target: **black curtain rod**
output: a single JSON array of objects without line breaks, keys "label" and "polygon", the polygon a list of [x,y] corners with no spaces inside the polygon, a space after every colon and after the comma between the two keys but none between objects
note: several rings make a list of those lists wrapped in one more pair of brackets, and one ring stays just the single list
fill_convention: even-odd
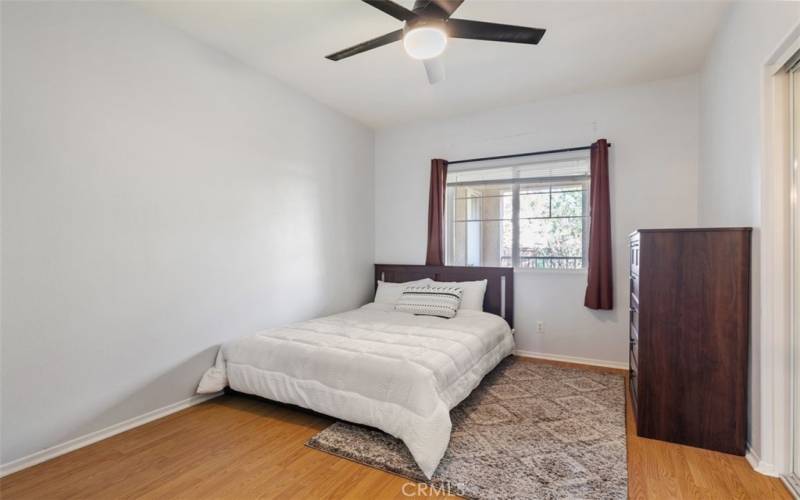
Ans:
[{"label": "black curtain rod", "polygon": [[[571,152],[591,149],[591,145],[585,146],[552,150],[532,152],[516,154],[479,158],[467,159],[447,162],[450,165],[464,163],[512,158],[560,153]],[[612,143],[608,143],[608,146],[611,147]]]}]

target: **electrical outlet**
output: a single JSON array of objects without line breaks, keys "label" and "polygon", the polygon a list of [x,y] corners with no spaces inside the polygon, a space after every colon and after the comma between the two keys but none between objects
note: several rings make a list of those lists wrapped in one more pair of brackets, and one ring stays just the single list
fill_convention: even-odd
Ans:
[{"label": "electrical outlet", "polygon": [[543,334],[544,332],[544,324],[542,321],[538,321],[537,324],[536,328],[536,332],[539,334]]}]

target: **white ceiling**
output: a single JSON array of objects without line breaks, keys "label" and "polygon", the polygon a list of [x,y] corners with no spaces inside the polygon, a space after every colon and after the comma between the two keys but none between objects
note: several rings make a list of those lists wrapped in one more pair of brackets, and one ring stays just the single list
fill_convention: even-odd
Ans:
[{"label": "white ceiling", "polygon": [[[180,2],[172,0],[142,3],[142,7],[191,35],[296,88],[369,126],[381,127],[422,118],[448,116],[600,88],[617,86],[689,74],[700,68],[727,3],[666,1],[648,2],[555,2],[466,0],[453,17],[546,28],[547,32],[538,46],[452,39],[445,54],[447,80],[434,86],[428,84],[422,64],[409,58],[399,42],[337,62],[328,61],[324,55],[401,27],[402,23],[358,0],[303,1],[299,0],[253,2],[221,1]],[[410,9],[414,0],[397,1]]]}]

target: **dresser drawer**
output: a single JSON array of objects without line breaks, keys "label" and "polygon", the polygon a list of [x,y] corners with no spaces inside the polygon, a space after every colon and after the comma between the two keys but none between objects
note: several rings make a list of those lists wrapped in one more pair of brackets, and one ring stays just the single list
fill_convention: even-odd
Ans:
[{"label": "dresser drawer", "polygon": [[632,324],[630,327],[630,333],[629,346],[630,354],[638,368],[639,354],[639,341],[638,332]]},{"label": "dresser drawer", "polygon": [[630,314],[629,320],[630,324],[635,327],[638,332],[639,326],[639,318],[638,301],[635,296],[631,295],[631,302],[629,316]]},{"label": "dresser drawer", "polygon": [[631,274],[630,277],[630,293],[636,298],[638,303],[639,293],[639,279],[638,275],[635,275]]},{"label": "dresser drawer", "polygon": [[631,357],[631,361],[629,373],[629,383],[631,395],[631,399],[633,404],[633,409],[634,417],[637,418],[637,426],[638,424],[638,371],[637,366],[635,361]]},{"label": "dresser drawer", "polygon": [[631,240],[630,245],[630,267],[631,273],[638,276],[639,272],[640,248],[640,242],[638,236],[634,236]]}]

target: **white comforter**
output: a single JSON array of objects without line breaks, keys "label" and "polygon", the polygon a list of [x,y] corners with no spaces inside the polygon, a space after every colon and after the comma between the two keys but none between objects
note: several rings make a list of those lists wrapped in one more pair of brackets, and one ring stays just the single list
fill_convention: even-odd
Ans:
[{"label": "white comforter", "polygon": [[469,395],[487,373],[512,352],[514,345],[508,324],[499,316],[477,311],[459,311],[455,318],[446,319],[396,312],[391,305],[373,303],[352,311],[269,330],[227,343],[220,349],[215,366],[206,372],[198,388],[199,393],[217,392],[228,385],[234,390],[304,407],[344,420],[375,427],[403,440],[424,473],[430,478],[445,452],[450,438],[451,425],[449,410]]}]

